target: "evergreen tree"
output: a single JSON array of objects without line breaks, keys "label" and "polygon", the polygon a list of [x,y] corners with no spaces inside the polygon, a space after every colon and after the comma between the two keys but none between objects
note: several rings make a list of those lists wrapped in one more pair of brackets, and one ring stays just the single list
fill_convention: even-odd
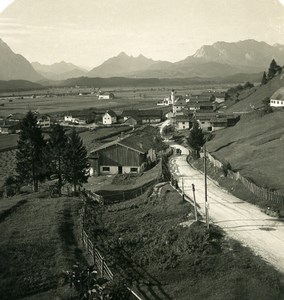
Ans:
[{"label": "evergreen tree", "polygon": [[194,122],[191,131],[190,129],[190,133],[187,139],[188,145],[196,151],[196,156],[199,157],[199,153],[201,148],[205,143],[206,141],[203,133],[202,130],[197,122]]},{"label": "evergreen tree", "polygon": [[78,134],[74,128],[68,138],[67,149],[65,154],[64,161],[64,172],[67,182],[73,184],[75,194],[77,191],[77,187],[86,182],[89,176],[87,172],[88,170],[88,164],[87,151],[83,144],[82,140]]},{"label": "evergreen tree", "polygon": [[282,69],[276,62],[274,58],[271,63],[268,71],[268,75],[267,76],[268,80],[272,79],[274,76],[281,72]]},{"label": "evergreen tree", "polygon": [[265,85],[268,81],[267,79],[267,75],[265,71],[263,74],[263,76],[261,81],[261,85]]},{"label": "evergreen tree", "polygon": [[22,183],[33,183],[33,191],[38,191],[38,186],[39,180],[43,179],[45,175],[43,165],[43,152],[45,145],[45,143],[41,128],[38,127],[37,122],[37,118],[30,110],[24,118],[21,123],[21,131],[19,137],[17,148],[16,157],[16,170]]},{"label": "evergreen tree", "polygon": [[61,190],[64,183],[63,164],[67,151],[68,141],[67,136],[63,127],[57,124],[53,129],[50,135],[50,138],[47,149],[47,158],[50,164],[50,171],[52,174],[57,176],[58,180],[58,185],[59,195],[61,195]]}]

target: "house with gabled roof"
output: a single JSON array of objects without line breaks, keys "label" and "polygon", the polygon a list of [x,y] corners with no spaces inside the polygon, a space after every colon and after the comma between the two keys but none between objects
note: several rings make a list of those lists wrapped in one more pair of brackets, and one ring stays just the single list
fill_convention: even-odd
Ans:
[{"label": "house with gabled roof", "polygon": [[192,116],[186,115],[177,115],[175,118],[176,129],[179,130],[187,129],[191,128],[192,122]]},{"label": "house with gabled roof", "polygon": [[102,118],[104,126],[105,125],[109,125],[113,124],[117,122],[117,116],[115,112],[111,110],[107,110],[105,114],[104,114]]},{"label": "house with gabled roof", "polygon": [[142,134],[133,134],[122,139],[121,139],[107,143],[91,151],[89,158],[91,166],[95,175],[109,175],[131,173],[138,173],[143,171],[152,162],[156,161],[155,139],[152,135],[140,133]]}]

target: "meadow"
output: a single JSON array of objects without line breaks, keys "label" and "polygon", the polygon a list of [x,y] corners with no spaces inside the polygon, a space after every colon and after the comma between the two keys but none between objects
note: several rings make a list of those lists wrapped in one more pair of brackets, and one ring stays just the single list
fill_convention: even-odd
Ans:
[{"label": "meadow", "polygon": [[[220,85],[189,86],[183,86],[167,88],[163,87],[153,87],[137,88],[133,87],[127,88],[122,88],[102,89],[105,91],[114,92],[115,98],[111,100],[99,100],[96,95],[71,95],[59,96],[55,94],[45,95],[39,95],[35,98],[25,98],[21,99],[21,94],[17,94],[18,98],[13,100],[5,98],[2,98],[0,93],[0,117],[6,117],[10,114],[21,113],[25,113],[29,110],[36,111],[43,114],[54,114],[92,108],[96,108],[101,110],[112,109],[116,111],[127,109],[137,109],[162,108],[156,105],[158,101],[162,100],[166,97],[169,97],[172,89],[176,90],[178,94],[184,95],[193,91],[197,92],[206,89],[221,89],[228,86]],[[23,92],[22,97],[29,92]]]},{"label": "meadow", "polygon": [[4,300],[7,299],[47,299],[77,299],[76,294],[64,281],[63,270],[71,270],[73,264],[77,262],[85,262],[77,243],[78,239],[79,222],[78,213],[81,203],[78,198],[48,198],[47,195],[36,193],[31,195],[19,196],[12,198],[2,199],[0,203],[0,256],[1,260],[0,271],[0,298]]}]

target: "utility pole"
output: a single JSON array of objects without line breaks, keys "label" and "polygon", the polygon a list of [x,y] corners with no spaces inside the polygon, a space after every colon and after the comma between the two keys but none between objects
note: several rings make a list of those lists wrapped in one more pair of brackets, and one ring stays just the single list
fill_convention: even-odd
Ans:
[{"label": "utility pole", "polygon": [[206,221],[207,229],[209,229],[209,209],[207,195],[207,170],[206,153],[206,146],[203,147],[204,151],[204,171],[205,187],[205,207]]},{"label": "utility pole", "polygon": [[184,202],[184,179],[182,176],[182,199]]},{"label": "utility pole", "polygon": [[195,186],[196,185],[192,184],[193,197],[194,201],[194,208],[195,216],[195,220],[198,221],[197,209],[196,204],[195,190]]}]

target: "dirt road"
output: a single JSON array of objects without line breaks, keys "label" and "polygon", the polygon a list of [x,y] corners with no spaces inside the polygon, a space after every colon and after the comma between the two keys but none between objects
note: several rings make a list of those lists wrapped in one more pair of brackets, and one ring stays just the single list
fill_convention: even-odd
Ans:
[{"label": "dirt road", "polygon": [[[210,222],[215,224],[223,228],[227,232],[229,236],[238,240],[252,249],[259,255],[274,266],[279,270],[284,273],[284,223],[261,212],[259,208],[246,202],[241,200],[224,190],[208,178],[208,190],[209,216]],[[182,155],[173,157],[170,162],[172,174],[176,177],[181,188],[183,182],[185,194],[192,199],[192,184],[195,184],[196,194],[196,198],[201,214],[205,211],[204,175],[190,166],[186,160],[186,152]]]}]

